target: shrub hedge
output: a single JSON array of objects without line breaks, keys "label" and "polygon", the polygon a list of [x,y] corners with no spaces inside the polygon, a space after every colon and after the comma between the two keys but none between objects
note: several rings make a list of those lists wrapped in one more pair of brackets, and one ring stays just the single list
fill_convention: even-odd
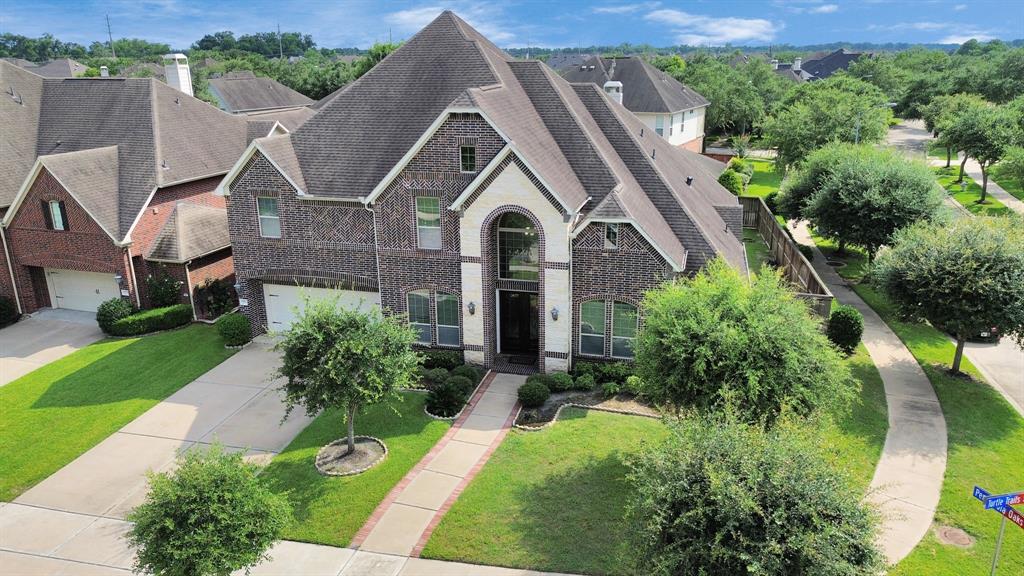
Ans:
[{"label": "shrub hedge", "polygon": [[460,376],[468,378],[475,384],[479,382],[483,376],[483,372],[475,366],[465,364],[458,366],[451,370],[451,376]]},{"label": "shrub hedge", "polygon": [[453,385],[457,387],[463,395],[467,398],[471,395],[476,386],[473,380],[464,376],[456,375],[451,375],[446,379],[444,383]]},{"label": "shrub hedge", "polygon": [[451,370],[463,364],[463,359],[461,351],[447,350],[427,350],[422,353],[423,357],[423,366],[428,369],[443,368],[447,370]]},{"label": "shrub hedge", "polygon": [[548,387],[550,391],[555,392],[567,391],[573,389],[574,384],[572,376],[563,372],[556,372],[548,375]]},{"label": "shrub hedge", "polygon": [[114,334],[113,327],[116,322],[125,318],[131,315],[133,311],[132,306],[124,299],[119,297],[103,301],[97,309],[96,318],[99,326],[104,333],[109,334]]},{"label": "shrub hedge", "polygon": [[543,405],[550,395],[550,390],[540,381],[535,380],[533,381],[528,381],[518,388],[518,398],[525,408],[536,408]]},{"label": "shrub hedge", "polygon": [[192,322],[192,311],[190,306],[186,304],[179,304],[171,306],[148,310],[129,315],[113,322],[107,333],[114,336],[132,336],[179,327]]}]

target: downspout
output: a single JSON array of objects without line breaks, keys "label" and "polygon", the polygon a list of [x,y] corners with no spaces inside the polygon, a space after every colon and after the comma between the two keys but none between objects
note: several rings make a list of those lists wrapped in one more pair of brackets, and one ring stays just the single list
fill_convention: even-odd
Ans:
[{"label": "downspout", "polygon": [[[364,203],[364,209],[368,211],[371,215],[373,225],[374,247],[377,281],[378,285],[377,290],[379,295],[382,292],[380,284],[381,275],[379,259],[379,249],[377,228],[376,224],[375,213],[368,203]],[[382,296],[381,311],[383,314],[384,310],[383,297]]]},{"label": "downspout", "polygon": [[135,295],[136,306],[141,309],[141,301],[138,283],[134,266],[133,259],[130,253],[130,247],[125,247],[125,254],[127,257]]},{"label": "downspout", "polygon": [[194,301],[190,274],[189,267],[192,261],[190,260],[184,264],[185,273],[186,275],[186,284],[187,292],[192,310],[193,321],[197,320],[196,310]]},{"label": "downspout", "polygon": [[16,306],[19,314],[23,314],[23,311],[13,270],[12,261],[6,239],[6,228],[0,228],[0,239],[2,239],[3,247],[9,273],[12,283],[12,288],[15,298]]},{"label": "downspout", "polygon": [[[573,336],[573,325],[576,319],[573,315],[574,309],[573,278],[573,268],[574,264],[573,251],[573,242],[574,236],[569,229],[567,236],[569,260],[568,267],[569,274],[568,283],[569,309],[567,314],[570,325],[569,328],[569,335],[570,339],[567,363],[567,371],[571,371],[573,367],[573,347],[575,343],[575,339]],[[593,199],[589,195],[570,217],[571,228],[575,228],[578,223],[584,206]]]}]

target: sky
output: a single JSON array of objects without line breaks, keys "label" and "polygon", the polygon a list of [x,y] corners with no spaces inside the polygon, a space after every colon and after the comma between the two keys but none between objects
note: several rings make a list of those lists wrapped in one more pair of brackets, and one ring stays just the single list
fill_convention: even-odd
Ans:
[{"label": "sky", "polygon": [[185,48],[205,34],[227,29],[240,34],[280,29],[311,34],[320,47],[367,47],[376,41],[401,40],[411,36],[444,9],[452,9],[503,49],[529,46],[566,47],[647,43],[656,46],[683,44],[699,46],[790,44],[801,45],[837,42],[960,43],[970,38],[1011,40],[1024,37],[1024,0],[702,0],[680,1],[581,0],[554,2],[535,0],[456,0],[452,1],[294,0],[40,0],[32,1],[0,0],[0,31],[35,37],[47,32],[62,40],[85,44],[107,38],[105,15],[109,15],[114,38],[132,37],[170,44],[172,48]]}]

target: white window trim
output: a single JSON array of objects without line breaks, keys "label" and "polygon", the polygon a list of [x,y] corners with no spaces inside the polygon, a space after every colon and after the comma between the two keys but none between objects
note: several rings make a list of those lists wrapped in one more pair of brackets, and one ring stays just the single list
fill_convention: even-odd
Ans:
[{"label": "white window trim", "polygon": [[[417,328],[417,337],[416,344],[428,346],[432,344],[429,335],[433,332],[433,328],[430,322],[429,313],[430,307],[429,303],[430,297],[430,292],[426,290],[414,290],[406,293],[406,307],[409,325]],[[427,323],[413,322],[409,313],[411,308],[409,299],[413,296],[421,297],[425,296],[427,299],[427,310],[428,316]],[[418,327],[427,327],[428,341],[423,341],[419,339],[421,332]]]},{"label": "white window trim", "polygon": [[[457,295],[441,292],[435,292],[435,299],[434,313],[435,321],[435,335],[438,347],[457,348],[460,346],[462,341],[461,324],[461,306]],[[456,306],[456,313],[458,316],[454,325],[444,324],[440,321],[441,317],[439,313],[439,303],[442,297],[454,299]],[[445,344],[441,342],[440,335],[440,329],[443,328],[454,328],[458,335],[456,343],[452,344]]]},{"label": "white window trim", "polygon": [[50,218],[52,225],[52,229],[56,231],[66,231],[67,227],[63,217],[63,213],[60,207],[60,201],[54,200],[48,201],[48,208],[50,212]]},{"label": "white window trim", "polygon": [[[605,223],[603,245],[605,250],[616,250],[619,248],[620,228],[618,223]],[[608,238],[608,232],[611,227],[615,230],[615,242],[612,244]]]},{"label": "white window trim", "polygon": [[[463,144],[459,146],[459,159],[460,173],[467,174],[473,174],[477,172],[477,164],[476,145]],[[462,160],[463,155],[462,153],[464,148],[473,148],[473,169],[469,170],[464,170]]]},{"label": "white window trim", "polygon": [[[608,342],[605,334],[607,329],[606,312],[607,304],[607,300],[588,300],[580,303],[580,313],[578,335],[578,351],[581,356],[596,358],[602,358],[606,357],[604,351]],[[602,305],[602,316],[604,316],[604,322],[605,326],[600,334],[584,334],[582,330],[583,318],[584,318],[583,309],[584,305],[592,302],[600,302]],[[595,338],[600,337],[602,342],[602,352],[599,354],[594,354],[583,351],[582,341],[584,336]]]},{"label": "white window trim", "polygon": [[[609,333],[611,340],[610,357],[618,359],[630,360],[635,359],[635,344],[639,330],[639,308],[629,302],[617,301],[612,301],[612,305],[611,324]],[[634,337],[615,336],[615,332],[614,328],[615,322],[615,313],[614,308],[616,304],[624,304],[633,307],[636,312],[636,323]],[[634,356],[618,356],[614,354],[615,347],[614,345],[616,340],[629,340],[633,341]]]},{"label": "white window trim", "polygon": [[[279,198],[272,196],[257,196],[256,207],[257,217],[260,235],[263,238],[282,238],[279,210]],[[273,200],[278,211],[278,216],[266,216],[261,214],[259,204],[261,199],[266,199]],[[263,222],[263,218],[270,219],[276,219],[278,223],[278,233],[276,236],[270,235],[264,233]]]},{"label": "white window trim", "polygon": [[[442,248],[443,240],[441,231],[442,227],[441,216],[441,201],[440,197],[432,196],[416,196],[414,200],[414,216],[416,223],[417,248],[425,250],[439,250]],[[429,198],[437,200],[438,208],[438,214],[437,226],[424,226],[419,223],[419,202],[421,198]],[[421,229],[434,229],[438,230],[438,237],[437,246],[424,246]]]}]

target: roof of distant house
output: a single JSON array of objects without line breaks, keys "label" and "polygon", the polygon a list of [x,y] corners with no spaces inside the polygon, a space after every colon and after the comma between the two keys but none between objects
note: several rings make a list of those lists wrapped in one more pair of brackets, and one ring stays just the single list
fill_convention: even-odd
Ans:
[{"label": "roof of distant house", "polygon": [[270,78],[257,76],[249,71],[236,71],[217,78],[208,79],[210,91],[219,102],[222,109],[232,113],[288,108],[312,105],[314,101],[302,94]]},{"label": "roof of distant house", "polygon": [[55,59],[41,64],[37,64],[20,58],[3,58],[7,62],[31,71],[40,76],[50,78],[69,78],[81,76],[85,73],[88,68],[87,66],[69,58]]},{"label": "roof of distant house", "polygon": [[575,52],[555,52],[550,55],[546,61],[548,66],[559,72],[569,68],[579,66],[584,62],[592,58],[593,54],[586,54]]},{"label": "roof of distant house", "polygon": [[717,253],[742,270],[745,266],[743,247],[717,210],[738,208],[736,198],[716,182],[722,165],[700,155],[674,147],[591,83],[570,84],[541,62],[516,60],[503,52],[457,16],[446,11],[362,77],[329,98],[316,114],[292,134],[258,140],[258,146],[304,194],[365,202],[374,190],[387,184],[386,177],[433,124],[450,112],[479,111],[507,140],[512,150],[572,212],[581,206],[585,218],[628,218],[636,224],[675,267],[695,269]]},{"label": "roof of distant house", "polygon": [[5,153],[0,155],[0,206],[10,206],[36,161],[51,171],[112,237],[123,241],[155,188],[226,173],[249,143],[245,118],[234,117],[151,78],[100,78],[46,79],[6,63],[0,63],[0,85],[7,86],[9,92],[0,98],[0,125],[5,126]]},{"label": "roof of distant house", "polygon": [[202,205],[186,201],[179,201],[156,237],[146,258],[150,260],[179,263],[183,263],[212,253],[230,246],[229,230],[227,220],[227,212],[222,208]]},{"label": "roof of distant house", "polygon": [[706,106],[710,103],[703,96],[656,68],[641,57],[622,57],[608,58],[594,57],[573,68],[565,70],[562,74],[568,82],[589,82],[601,87],[607,81],[613,80],[623,82],[623,104],[627,109],[635,113],[672,113]]},{"label": "roof of distant house", "polygon": [[839,70],[846,70],[851,64],[862,56],[870,56],[870,53],[857,52],[849,51],[845,49],[840,49],[821,57],[804,61],[801,68],[818,79],[823,79],[827,78]]}]

